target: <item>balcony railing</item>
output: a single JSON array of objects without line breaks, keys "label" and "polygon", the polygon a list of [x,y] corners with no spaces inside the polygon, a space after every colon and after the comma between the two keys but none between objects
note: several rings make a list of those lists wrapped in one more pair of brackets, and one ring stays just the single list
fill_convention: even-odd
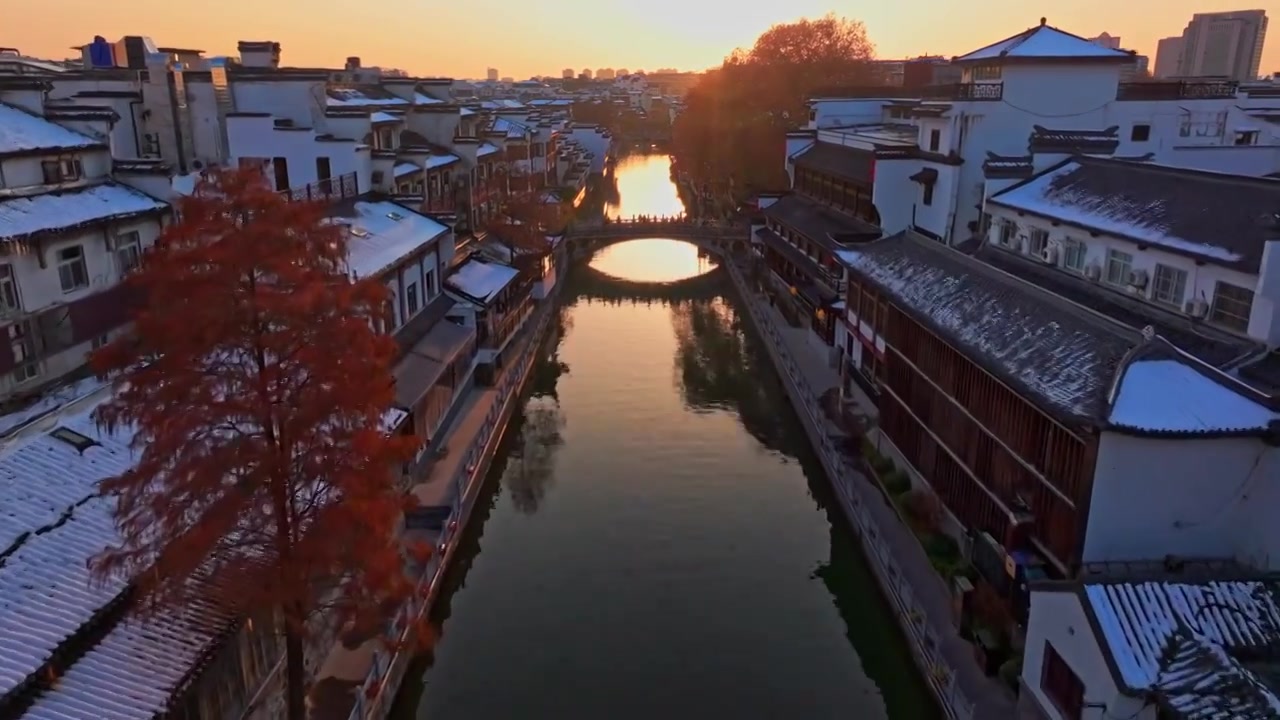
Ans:
[{"label": "balcony railing", "polygon": [[891,98],[966,101],[998,101],[1003,99],[1003,82],[989,83],[958,83],[909,87],[891,85],[873,86],[837,87],[819,89],[813,93],[812,97],[857,99],[861,98]]},{"label": "balcony railing", "polygon": [[359,193],[356,173],[352,172],[328,179],[317,181],[301,187],[280,191],[282,195],[292,202],[305,201],[334,201],[356,197]]},{"label": "balcony railing", "polygon": [[1238,83],[1227,81],[1152,81],[1146,82],[1120,83],[1117,92],[1117,101],[1157,101],[1207,99],[1233,99],[1237,97]]}]

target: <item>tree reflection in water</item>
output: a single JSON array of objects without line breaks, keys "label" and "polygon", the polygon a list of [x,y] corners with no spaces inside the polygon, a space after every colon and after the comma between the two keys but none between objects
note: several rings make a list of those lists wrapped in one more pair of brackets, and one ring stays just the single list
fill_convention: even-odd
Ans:
[{"label": "tree reflection in water", "polygon": [[559,359],[560,342],[572,325],[567,306],[557,307],[551,331],[539,350],[541,355],[535,365],[530,383],[530,396],[511,429],[514,439],[502,484],[509,494],[514,508],[524,514],[536,513],[554,479],[555,453],[564,443],[562,432],[565,422],[558,402],[557,385],[560,377],[569,372],[569,366]]},{"label": "tree reflection in water", "polygon": [[779,409],[787,407],[785,398],[781,395],[770,359],[756,343],[748,341],[742,319],[733,303],[721,296],[711,300],[671,304],[671,310],[677,339],[676,374],[687,406],[697,412],[729,410],[738,414],[745,429],[766,447],[793,458],[807,448],[807,441]]}]

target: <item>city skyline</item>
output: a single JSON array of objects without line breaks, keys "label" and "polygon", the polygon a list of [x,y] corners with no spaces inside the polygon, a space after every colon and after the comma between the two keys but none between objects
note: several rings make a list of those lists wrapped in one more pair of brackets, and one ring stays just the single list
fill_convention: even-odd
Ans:
[{"label": "city skyline", "polygon": [[[483,78],[489,66],[515,78],[557,75],[555,67],[671,67],[695,72],[715,67],[736,47],[748,47],[773,24],[826,14],[832,6],[820,0],[800,0],[785,7],[768,6],[742,8],[720,0],[691,5],[668,0],[646,3],[643,8],[568,0],[552,0],[547,12],[508,26],[493,24],[484,53],[458,51],[451,40],[423,44],[415,27],[460,25],[474,9],[500,19],[504,5],[496,0],[482,0],[467,9],[390,0],[397,22],[366,34],[352,33],[349,22],[297,23],[299,15],[340,18],[344,15],[336,0],[283,0],[267,6],[247,0],[226,0],[217,14],[202,15],[200,24],[191,24],[189,9],[159,0],[135,0],[129,15],[88,0],[49,0],[37,8],[29,5],[9,11],[8,33],[0,33],[0,46],[15,47],[27,55],[58,59],[73,56],[72,46],[89,42],[95,34],[114,40],[124,35],[146,35],[165,47],[195,47],[211,55],[234,55],[238,40],[272,40],[282,43],[284,64],[295,66],[337,66],[349,55],[359,55],[367,65],[402,69],[413,75]],[[1033,8],[1010,0],[987,0],[982,13],[941,0],[914,0],[909,9],[901,6],[866,7],[840,13],[864,22],[879,58],[898,59],[928,54],[954,56],[996,41],[1036,24],[1042,15],[1053,25],[1088,38],[1105,32],[1122,37],[1125,47],[1154,59],[1159,39],[1180,34],[1194,13],[1255,9],[1231,0],[1168,0],[1157,19],[1145,10],[1120,8],[1103,0],[1083,0],[1069,4],[1043,3]],[[564,55],[549,59],[542,38],[564,31],[560,19],[568,15],[592,30],[553,45]],[[1280,45],[1272,41],[1264,50],[1260,73],[1280,72]],[[910,19],[923,14],[936,21],[920,27]],[[609,29],[626,27],[626,34],[611,33]],[[60,16],[57,24],[46,22],[51,15]]]}]

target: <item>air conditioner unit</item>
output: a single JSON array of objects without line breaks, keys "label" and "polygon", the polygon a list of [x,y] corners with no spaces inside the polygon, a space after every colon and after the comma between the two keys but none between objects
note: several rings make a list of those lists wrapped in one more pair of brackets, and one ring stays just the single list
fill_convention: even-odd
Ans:
[{"label": "air conditioner unit", "polygon": [[1084,273],[1086,278],[1092,281],[1096,282],[1100,279],[1101,273],[1101,269],[1100,265],[1094,264],[1090,264],[1085,269]]},{"label": "air conditioner unit", "polygon": [[1208,304],[1204,299],[1196,298],[1185,303],[1184,308],[1186,314],[1194,318],[1200,319],[1206,316],[1208,309]]},{"label": "air conditioner unit", "polygon": [[1053,265],[1057,264],[1059,256],[1059,248],[1053,244],[1041,250],[1041,258],[1046,264]]},{"label": "air conditioner unit", "polygon": [[1128,278],[1128,285],[1134,288],[1141,289],[1146,287],[1148,280],[1148,274],[1146,270],[1136,270],[1130,272]]}]

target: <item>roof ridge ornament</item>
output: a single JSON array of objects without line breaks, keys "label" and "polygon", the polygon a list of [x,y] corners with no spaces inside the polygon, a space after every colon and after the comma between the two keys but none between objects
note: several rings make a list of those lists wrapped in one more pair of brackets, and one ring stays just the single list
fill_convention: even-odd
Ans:
[{"label": "roof ridge ornament", "polygon": [[1040,19],[1040,26],[1042,27],[1046,26],[1047,22],[1047,18],[1042,16]]}]

